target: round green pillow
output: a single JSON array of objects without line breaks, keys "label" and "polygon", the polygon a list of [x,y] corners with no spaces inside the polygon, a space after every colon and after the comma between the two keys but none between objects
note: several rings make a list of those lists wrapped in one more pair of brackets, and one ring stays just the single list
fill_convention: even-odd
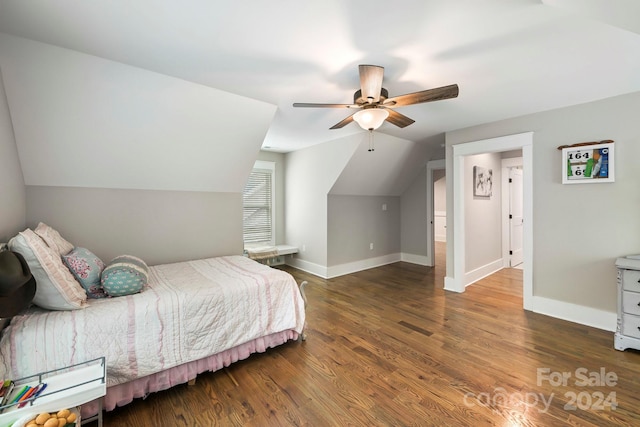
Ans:
[{"label": "round green pillow", "polygon": [[106,294],[113,297],[135,294],[141,291],[148,282],[148,267],[144,261],[139,258],[129,255],[121,255],[111,260],[109,264],[103,269],[101,277],[101,284]]}]

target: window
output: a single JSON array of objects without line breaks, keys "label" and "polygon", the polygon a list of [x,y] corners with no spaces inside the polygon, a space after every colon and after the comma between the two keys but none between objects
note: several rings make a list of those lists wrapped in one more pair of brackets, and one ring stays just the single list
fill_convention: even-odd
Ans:
[{"label": "window", "polygon": [[275,163],[271,162],[257,161],[256,162],[243,191],[243,237],[245,245],[253,243],[274,244],[275,237],[273,212],[274,200],[274,181]]}]

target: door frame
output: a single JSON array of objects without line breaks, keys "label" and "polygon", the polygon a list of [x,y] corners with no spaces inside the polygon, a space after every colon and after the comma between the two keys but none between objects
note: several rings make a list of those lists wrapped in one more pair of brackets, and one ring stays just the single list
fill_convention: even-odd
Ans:
[{"label": "door frame", "polygon": [[452,211],[447,213],[448,236],[447,241],[447,275],[444,282],[444,289],[456,292],[464,292],[466,287],[465,278],[465,256],[466,252],[464,186],[465,179],[464,162],[466,156],[494,152],[501,152],[521,149],[523,160],[523,216],[527,219],[523,225],[523,307],[528,310],[532,310],[533,288],[532,272],[533,268],[533,181],[532,177],[533,165],[533,132],[517,134],[452,145],[453,154],[452,158],[451,173],[447,169],[448,183],[452,180]]},{"label": "door frame", "polygon": [[523,160],[521,156],[516,158],[512,158],[502,159],[501,169],[502,167],[502,244],[503,266],[505,269],[510,267],[510,257],[509,252],[511,244],[510,243],[510,222],[509,218],[510,210],[510,198],[509,175],[509,169],[515,167],[523,167]]},{"label": "door frame", "polygon": [[433,170],[446,170],[446,162],[444,158],[439,160],[427,161],[427,182],[426,186],[427,192],[427,266],[435,267],[435,231],[434,224],[435,220],[434,209],[434,189]]}]

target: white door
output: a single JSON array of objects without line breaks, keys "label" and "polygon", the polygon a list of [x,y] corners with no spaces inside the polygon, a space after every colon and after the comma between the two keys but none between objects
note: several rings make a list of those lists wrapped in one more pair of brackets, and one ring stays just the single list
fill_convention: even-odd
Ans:
[{"label": "white door", "polygon": [[510,196],[509,201],[510,215],[509,213],[510,223],[510,266],[515,267],[523,262],[523,173],[522,169],[514,168],[509,168],[509,190]]}]

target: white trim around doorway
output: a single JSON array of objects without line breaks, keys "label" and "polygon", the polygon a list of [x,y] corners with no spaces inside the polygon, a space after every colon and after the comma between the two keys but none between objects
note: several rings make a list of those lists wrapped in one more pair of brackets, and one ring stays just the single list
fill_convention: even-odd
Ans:
[{"label": "white trim around doorway", "polygon": [[448,217],[448,224],[454,225],[449,232],[452,237],[453,249],[447,251],[447,277],[445,277],[445,289],[456,292],[463,292],[468,284],[465,269],[465,226],[464,203],[464,160],[465,156],[494,152],[501,152],[521,149],[523,164],[523,206],[525,221],[523,227],[523,247],[524,251],[523,272],[523,307],[528,310],[532,309],[533,290],[532,269],[533,255],[533,188],[532,177],[533,163],[532,154],[533,132],[517,134],[453,145],[452,173],[447,175],[453,177],[453,212]]},{"label": "white trim around doorway", "polygon": [[427,252],[426,261],[428,266],[435,266],[435,239],[434,224],[435,220],[434,209],[434,188],[433,171],[446,169],[446,162],[444,158],[440,160],[433,160],[427,162],[427,211]]}]

